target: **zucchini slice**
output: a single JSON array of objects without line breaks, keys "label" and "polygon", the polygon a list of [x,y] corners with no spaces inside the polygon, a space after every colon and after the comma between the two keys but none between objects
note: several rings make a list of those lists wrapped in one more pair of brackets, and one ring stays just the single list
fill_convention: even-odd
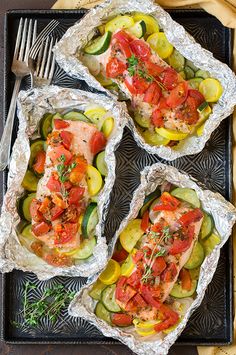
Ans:
[{"label": "zucchini slice", "polygon": [[103,132],[105,137],[108,138],[112,132],[114,127],[114,121],[113,117],[107,117],[104,121],[102,127],[102,132]]},{"label": "zucchini slice", "polygon": [[141,20],[141,21],[135,23],[132,27],[128,28],[128,30],[127,31],[131,33],[133,35],[138,38],[142,38],[145,35],[146,31],[146,25],[145,21]]},{"label": "zucchini slice", "polygon": [[121,232],[120,237],[120,242],[122,246],[126,251],[130,253],[135,246],[139,239],[143,236],[144,232],[141,228],[141,219],[134,219],[129,222],[125,229]]},{"label": "zucchini slice", "polygon": [[189,78],[188,82],[190,86],[194,89],[198,89],[201,82],[202,80],[203,82],[203,78],[197,77],[194,78],[190,79]]},{"label": "zucchini slice", "polygon": [[21,216],[23,218],[29,222],[31,222],[32,218],[31,219],[30,209],[30,205],[33,199],[36,198],[36,194],[34,193],[32,193],[22,197],[19,202],[19,213]]},{"label": "zucchini slice", "polygon": [[44,143],[46,142],[40,139],[38,139],[33,141],[32,140],[30,147],[30,155],[29,164],[29,168],[32,168],[34,161],[36,157],[39,152],[44,150]]},{"label": "zucchini slice", "polygon": [[205,255],[209,255],[212,252],[216,245],[220,243],[221,241],[221,240],[220,236],[214,233],[213,232],[210,236],[202,240],[201,241],[201,245],[202,243],[205,253]]},{"label": "zucchini slice", "polygon": [[135,122],[141,127],[145,128],[149,128],[151,123],[150,120],[150,118],[146,116],[146,117],[138,113],[135,113],[134,118]]},{"label": "zucchini slice", "polygon": [[91,197],[92,196],[97,195],[98,193],[101,189],[103,185],[103,182],[102,177],[100,173],[96,168],[91,165],[88,165],[87,170],[87,179],[88,191]]},{"label": "zucchini slice", "polygon": [[33,172],[29,170],[27,170],[23,180],[22,183],[22,187],[28,191],[33,192],[35,192],[37,189],[38,182],[39,180]]},{"label": "zucchini slice", "polygon": [[153,16],[144,14],[144,13],[139,12],[135,12],[132,16],[135,22],[140,21],[144,21],[146,25],[146,34],[150,35],[151,34],[155,32],[159,32],[159,26],[157,21]]},{"label": "zucchini slice", "polygon": [[102,291],[108,286],[104,284],[98,279],[94,285],[93,285],[91,290],[90,290],[89,294],[93,299],[97,300],[101,300]]},{"label": "zucchini slice", "polygon": [[43,139],[46,140],[49,133],[51,133],[52,129],[52,120],[53,114],[49,114],[49,113],[44,115],[40,122],[40,134]]},{"label": "zucchini slice", "polygon": [[108,30],[104,35],[96,38],[89,43],[89,45],[84,48],[84,52],[87,54],[94,55],[99,55],[103,53],[108,49],[111,39],[111,37],[112,33]]},{"label": "zucchini slice", "polygon": [[200,266],[204,260],[204,256],[205,256],[204,250],[202,246],[199,242],[196,242],[194,246],[191,254],[187,262],[184,266],[185,268],[190,269],[194,269]]},{"label": "zucchini slice", "polygon": [[186,80],[194,78],[195,74],[194,72],[190,67],[186,66],[185,67],[184,71],[186,75],[186,79],[188,79]]},{"label": "zucchini slice", "polygon": [[31,244],[36,240],[31,230],[32,226],[33,225],[29,224],[24,227],[19,236],[20,241],[22,245],[26,247],[28,250],[32,251],[31,248]]},{"label": "zucchini slice", "polygon": [[71,111],[67,113],[63,116],[63,119],[67,120],[76,121],[82,121],[88,123],[90,123],[91,122],[88,117],[87,117],[83,114],[79,112],[75,111]]},{"label": "zucchini slice", "polygon": [[190,67],[194,72],[198,71],[199,69],[199,68],[195,66],[193,62],[187,59],[186,60],[186,66]]},{"label": "zucchini slice", "polygon": [[119,29],[122,29],[129,28],[134,25],[134,21],[132,17],[127,15],[121,15],[117,16],[105,24],[105,32],[111,31],[109,32],[114,32]]},{"label": "zucchini slice", "polygon": [[98,302],[95,309],[95,315],[99,318],[110,324],[111,324],[111,315],[110,313],[104,306],[101,302]]},{"label": "zucchini slice", "polygon": [[168,58],[168,61],[171,67],[172,67],[178,72],[182,72],[180,71],[184,70],[185,63],[185,59],[181,53],[175,49],[174,49],[172,53]]},{"label": "zucchini slice", "polygon": [[182,288],[180,283],[175,283],[170,293],[170,295],[176,298],[183,298],[192,296],[196,290],[197,285],[197,281],[196,280],[192,280],[192,286],[190,291],[189,289],[189,291]]},{"label": "zucchini slice", "polygon": [[116,302],[115,297],[116,284],[112,284],[114,285],[110,285],[107,287],[102,291],[101,300],[106,309],[111,312],[119,312],[122,310]]},{"label": "zucchini slice", "polygon": [[212,216],[204,212],[204,216],[200,232],[200,238],[203,239],[207,238],[213,231],[214,226],[214,222]]},{"label": "zucchini slice", "polygon": [[143,205],[140,211],[140,216],[142,217],[143,215],[155,199],[159,197],[161,193],[159,188],[156,189],[156,190],[145,197]]},{"label": "zucchini slice", "polygon": [[146,143],[151,145],[154,146],[166,146],[169,142],[170,141],[169,139],[162,136],[157,133],[156,131],[152,132],[147,129],[143,133],[142,131],[142,135]]},{"label": "zucchini slice", "polygon": [[206,71],[200,69],[196,71],[195,76],[195,77],[199,77],[205,79],[210,77],[210,73]]},{"label": "zucchini slice", "polygon": [[95,158],[95,163],[96,167],[101,174],[101,175],[106,176],[107,176],[108,170],[107,171],[107,166],[105,160],[105,151],[101,151],[103,152],[98,153],[96,157]]},{"label": "zucchini slice", "polygon": [[94,236],[95,232],[96,224],[97,226],[98,221],[97,204],[95,203],[90,203],[86,210],[83,218],[81,227],[82,231],[82,234],[84,238],[89,238],[90,236]]},{"label": "zucchini slice", "polygon": [[93,253],[94,248],[96,244],[96,239],[95,237],[91,237],[93,238],[85,239],[81,244],[81,246],[75,254],[73,254],[73,258],[78,259],[86,259],[90,257]]},{"label": "zucchini slice", "polygon": [[197,109],[198,112],[201,113],[208,107],[208,103],[205,101],[202,103],[201,104]]},{"label": "zucchini slice", "polygon": [[195,191],[189,188],[177,188],[172,191],[171,190],[171,195],[173,195],[173,196],[189,203],[195,207],[198,208],[200,208],[200,200],[199,200]]}]

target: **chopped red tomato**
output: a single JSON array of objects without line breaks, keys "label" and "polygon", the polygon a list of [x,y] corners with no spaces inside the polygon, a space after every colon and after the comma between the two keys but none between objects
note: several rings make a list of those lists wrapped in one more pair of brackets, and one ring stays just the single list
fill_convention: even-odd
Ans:
[{"label": "chopped red tomato", "polygon": [[51,210],[50,212],[51,216],[51,221],[53,221],[57,219],[64,211],[64,209],[60,208],[61,207],[55,205]]},{"label": "chopped red tomato", "polygon": [[50,150],[48,154],[52,162],[57,164],[59,163],[63,163],[66,165],[68,165],[70,162],[72,158],[72,154],[69,150],[65,149],[66,148],[62,145],[58,145],[60,146],[55,147],[51,150]]},{"label": "chopped red tomato", "polygon": [[50,200],[47,196],[42,202],[40,208],[39,206],[39,211],[43,214],[47,212],[49,208],[51,200],[50,202]]},{"label": "chopped red tomato", "polygon": [[162,78],[162,82],[164,86],[167,90],[171,90],[176,87],[176,86],[178,83],[178,75],[176,71],[174,69],[170,68],[166,68],[163,73]]},{"label": "chopped red tomato", "polygon": [[160,295],[160,289],[159,287],[153,288],[149,285],[146,285],[142,284],[140,289],[141,293],[142,296],[147,303],[153,307],[159,309],[161,304],[162,303],[154,298],[158,298]]},{"label": "chopped red tomato", "polygon": [[133,320],[132,316],[127,314],[121,313],[113,313],[111,317],[111,320],[114,325],[121,326],[128,326],[132,325],[132,320]]},{"label": "chopped red tomato", "polygon": [[56,174],[52,174],[49,179],[46,185],[47,188],[52,192],[60,192],[61,190],[61,184],[58,179],[58,176]]},{"label": "chopped red tomato", "polygon": [[56,237],[54,243],[57,244],[64,244],[72,240],[75,236],[78,228],[77,223],[65,223],[63,224],[59,224],[55,226]]},{"label": "chopped red tomato", "polygon": [[56,193],[53,193],[52,200],[53,203],[57,206],[63,209],[66,209],[67,207],[67,206],[66,202],[62,199],[61,195],[57,195]]},{"label": "chopped red tomato", "polygon": [[181,285],[184,290],[190,291],[192,286],[192,282],[191,277],[189,270],[182,268],[184,269],[181,269],[179,276],[181,281]]},{"label": "chopped red tomato", "polygon": [[87,170],[87,161],[82,157],[77,157],[75,160],[76,165],[72,170],[69,177],[70,182],[75,185],[79,184],[80,182],[83,178],[84,177]]},{"label": "chopped red tomato", "polygon": [[166,305],[162,304],[160,308],[160,311],[164,320],[162,322],[155,325],[154,328],[156,332],[159,332],[169,328],[177,323],[179,319],[179,316],[177,312],[176,312]]},{"label": "chopped red tomato", "polygon": [[158,77],[164,70],[165,69],[161,66],[152,62],[149,60],[150,61],[146,61],[145,64],[146,67],[149,75],[151,75],[155,77]]},{"label": "chopped red tomato", "polygon": [[73,186],[71,182],[69,181],[67,181],[63,183],[63,185],[66,190],[70,190],[72,187]]},{"label": "chopped red tomato", "polygon": [[40,241],[33,241],[35,242],[31,243],[30,247],[35,254],[39,257],[42,257],[43,255],[43,243]]},{"label": "chopped red tomato", "polygon": [[175,108],[179,106],[184,103],[187,98],[188,92],[188,86],[187,82],[183,81],[184,82],[179,83],[175,88],[170,91],[170,95],[167,98],[166,102],[169,107],[174,108]]},{"label": "chopped red tomato", "polygon": [[116,250],[113,254],[112,259],[116,260],[114,261],[120,262],[124,261],[127,257],[128,256],[128,252],[124,249],[123,248],[120,250]]},{"label": "chopped red tomato", "polygon": [[71,266],[73,263],[72,258],[68,256],[54,252],[47,254],[42,258],[50,265],[58,267],[63,266]]},{"label": "chopped red tomato", "polygon": [[137,94],[141,94],[145,93],[148,89],[150,84],[143,78],[139,77],[141,76],[135,75],[134,75],[132,80],[133,86],[135,89],[135,93]]},{"label": "chopped red tomato", "polygon": [[39,201],[35,198],[31,201],[30,208],[30,214],[32,218],[35,222],[39,222],[43,220],[42,212],[41,214],[39,210],[39,209],[41,205],[41,202]]},{"label": "chopped red tomato", "polygon": [[36,236],[40,236],[44,234],[48,233],[51,228],[50,225],[43,221],[38,223],[37,223],[33,225],[32,226],[32,231]]},{"label": "chopped red tomato", "polygon": [[204,216],[202,210],[198,208],[196,208],[192,210],[183,214],[180,218],[179,221],[181,224],[182,225],[187,226],[192,223],[194,223],[200,221],[203,217]]},{"label": "chopped red tomato", "polygon": [[117,39],[117,43],[116,43],[125,57],[128,58],[132,56],[132,53],[129,44],[130,41],[132,41],[132,38],[125,32],[121,30],[119,31],[113,35],[112,40]]},{"label": "chopped red tomato", "polygon": [[120,75],[122,75],[125,70],[126,70],[127,66],[125,63],[117,59],[118,58],[111,57],[108,62],[106,66],[106,76],[109,78],[115,78]]},{"label": "chopped red tomato", "polygon": [[138,292],[131,287],[132,286],[127,285],[127,277],[123,276],[121,276],[118,281],[116,285],[115,298],[121,302],[125,304],[127,304],[130,299]]},{"label": "chopped red tomato", "polygon": [[53,120],[55,129],[59,130],[69,127],[70,125],[69,123],[61,119],[55,119]]},{"label": "chopped red tomato", "polygon": [[171,262],[163,272],[161,275],[161,277],[162,281],[167,282],[167,283],[172,282],[175,278],[178,272],[177,269],[176,264],[173,262]]},{"label": "chopped red tomato", "polygon": [[152,122],[155,127],[164,127],[164,118],[162,113],[160,109],[155,109],[152,114],[151,119]]},{"label": "chopped red tomato", "polygon": [[161,97],[158,104],[158,109],[160,110],[164,110],[169,109],[169,108],[166,102],[166,98],[162,97]]},{"label": "chopped red tomato", "polygon": [[62,143],[65,148],[69,150],[71,146],[71,143],[73,139],[73,134],[71,132],[65,131],[61,131],[60,135],[62,140]]},{"label": "chopped red tomato", "polygon": [[177,110],[176,114],[176,118],[187,123],[188,124],[193,125],[191,124],[196,124],[199,118],[199,115],[197,111],[197,104],[194,98],[189,96],[188,96],[185,102],[183,107],[180,108],[182,109]]},{"label": "chopped red tomato", "polygon": [[147,306],[147,304],[143,298],[138,292],[133,298],[133,300],[137,307],[142,307],[140,308],[145,307]]},{"label": "chopped red tomato", "polygon": [[142,250],[137,250],[136,253],[132,256],[132,260],[133,258],[134,263],[138,263],[143,258],[144,254]]},{"label": "chopped red tomato", "polygon": [[39,174],[43,174],[44,172],[44,167],[46,158],[46,154],[45,151],[39,151],[36,156],[34,164],[33,163],[33,168],[35,172]]},{"label": "chopped red tomato", "polygon": [[79,187],[80,186],[76,187],[72,187],[69,193],[68,202],[70,205],[78,203],[81,199],[84,194],[85,190],[85,188],[83,187]]},{"label": "chopped red tomato", "polygon": [[149,46],[145,41],[137,39],[138,40],[134,40],[130,43],[130,47],[135,56],[136,56],[142,60],[145,61],[149,59],[151,55],[151,51]]},{"label": "chopped red tomato", "polygon": [[127,280],[127,284],[128,284],[136,289],[140,286],[140,281],[142,276],[142,272],[138,269],[132,273],[128,278]]},{"label": "chopped red tomato", "polygon": [[91,151],[94,155],[101,151],[105,148],[107,141],[103,133],[99,131],[96,131],[91,138],[90,143],[90,149]]},{"label": "chopped red tomato", "polygon": [[126,76],[124,82],[124,83],[128,89],[131,94],[133,95],[137,95],[137,91],[133,84],[133,77]]},{"label": "chopped red tomato", "polygon": [[151,227],[151,229],[152,231],[157,233],[161,233],[163,229],[163,224],[161,223],[157,223],[155,224]]},{"label": "chopped red tomato", "polygon": [[137,310],[137,305],[134,301],[134,297],[128,301],[125,305],[124,308],[126,312],[136,312]]},{"label": "chopped red tomato", "polygon": [[151,104],[156,105],[157,105],[161,96],[162,91],[161,90],[160,86],[155,82],[152,82],[145,93],[143,101]]},{"label": "chopped red tomato", "polygon": [[188,250],[191,245],[193,240],[195,227],[190,225],[182,228],[182,233],[180,230],[179,232],[179,236],[175,236],[172,244],[169,250],[169,254],[171,255],[175,255],[183,252],[187,250]]},{"label": "chopped red tomato", "polygon": [[153,273],[151,274],[155,277],[158,276],[164,271],[166,267],[166,263],[164,257],[160,256],[155,259],[153,265],[152,263],[152,267]]},{"label": "chopped red tomato", "polygon": [[126,32],[122,30],[119,30],[119,31],[114,34],[113,34],[112,38],[114,39],[115,38],[119,40],[120,41],[126,41],[128,43],[132,41],[133,40],[131,36]]},{"label": "chopped red tomato", "polygon": [[197,90],[193,89],[189,89],[188,93],[189,97],[191,97],[195,100],[196,104],[196,107],[200,106],[205,100],[204,96]]},{"label": "chopped red tomato", "polygon": [[176,210],[176,208],[180,205],[180,201],[178,199],[171,195],[167,192],[163,192],[163,193],[160,198],[160,204],[158,204],[153,207],[153,211],[163,211],[161,210],[168,211],[172,211]]},{"label": "chopped red tomato", "polygon": [[145,232],[149,226],[149,212],[148,210],[146,211],[145,212],[142,218],[141,225],[141,229]]}]

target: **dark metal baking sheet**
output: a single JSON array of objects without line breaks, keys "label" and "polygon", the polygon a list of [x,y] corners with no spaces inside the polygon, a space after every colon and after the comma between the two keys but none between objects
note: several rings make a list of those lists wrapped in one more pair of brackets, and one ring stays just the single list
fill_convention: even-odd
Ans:
[{"label": "dark metal baking sheet", "polygon": [[[3,295],[2,338],[9,343],[117,343],[112,339],[106,338],[95,328],[83,320],[68,316],[66,308],[54,325],[49,320],[44,318],[36,328],[26,327],[22,331],[12,326],[11,321],[16,319],[20,322],[19,312],[24,284],[28,281],[34,282],[37,286],[37,294],[43,293],[44,288],[60,283],[72,290],[78,290],[86,279],[57,277],[46,282],[40,282],[33,274],[14,271],[3,276]],[[209,345],[229,344],[232,340],[233,318],[232,261],[232,241],[230,240],[222,250],[219,264],[213,280],[209,286],[201,306],[192,316],[186,328],[176,344]],[[219,192],[231,201],[232,186],[231,151],[231,118],[224,120],[218,129],[212,134],[211,138],[202,152],[194,156],[185,157],[170,163],[201,181],[209,188]],[[139,174],[145,165],[150,165],[158,161],[158,156],[149,155],[138,147],[127,129],[116,155],[118,160],[116,172],[117,177],[112,196],[112,201],[106,225],[106,234],[111,238],[120,221],[128,211],[132,193],[139,183]],[[231,61],[231,30],[225,27],[215,18],[201,10],[179,10],[169,10],[173,18],[187,29],[203,47],[207,48],[214,53],[215,57],[230,65]],[[13,75],[10,71],[11,62],[19,20],[21,16],[37,19],[39,28],[43,28],[51,19],[58,18],[62,25],[56,30],[55,36],[60,37],[67,28],[82,17],[85,11],[21,10],[13,10],[6,14],[5,21],[5,113],[9,105],[14,79]],[[62,86],[91,90],[86,84],[67,76],[58,66],[55,71],[53,83]],[[29,88],[29,82],[27,78],[22,84],[22,89]],[[15,120],[13,143],[16,136],[17,128],[17,120]],[[4,175],[4,189],[6,185],[7,170]],[[36,293],[32,293],[30,297],[34,299]]]}]

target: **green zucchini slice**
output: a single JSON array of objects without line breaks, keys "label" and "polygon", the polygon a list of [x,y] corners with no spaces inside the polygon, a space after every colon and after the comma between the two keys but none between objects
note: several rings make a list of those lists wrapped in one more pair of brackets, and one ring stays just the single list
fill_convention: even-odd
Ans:
[{"label": "green zucchini slice", "polygon": [[94,235],[96,226],[98,222],[97,204],[92,202],[93,203],[90,203],[86,210],[83,218],[81,227],[82,231],[82,234],[84,238],[89,238],[89,237]]},{"label": "green zucchini slice", "polygon": [[95,309],[95,315],[99,318],[110,324],[111,324],[111,315],[110,313],[104,306],[101,302],[98,302]]},{"label": "green zucchini slice", "polygon": [[170,56],[169,55],[168,59],[170,66],[174,68],[177,72],[182,72],[180,71],[184,70],[185,63],[185,59],[181,53],[175,49],[174,50]]},{"label": "green zucchini slice", "polygon": [[138,38],[142,38],[145,35],[146,31],[146,23],[142,20],[138,22],[137,22],[131,27],[126,30],[131,33],[133,35]]},{"label": "green zucchini slice", "polygon": [[102,291],[101,300],[106,309],[111,312],[120,312],[121,310],[121,309],[117,303],[116,304],[115,295],[116,285],[114,284],[107,287]]},{"label": "green zucchini slice", "polygon": [[97,300],[101,300],[102,291],[108,286],[104,284],[98,279],[94,285],[93,285],[91,290],[90,290],[89,294],[93,299]]},{"label": "green zucchini slice", "polygon": [[103,176],[107,176],[108,170],[107,171],[107,166],[105,160],[105,151],[101,151],[103,152],[98,153],[96,157],[95,158],[95,165],[96,167]]},{"label": "green zucchini slice", "polygon": [[159,197],[161,193],[159,188],[156,189],[156,190],[145,197],[143,205],[140,211],[140,216],[142,217],[143,215],[155,199]]},{"label": "green zucchini slice", "polygon": [[186,66],[184,70],[186,75],[186,79],[188,79],[186,80],[194,78],[195,74],[194,72],[190,67]]},{"label": "green zucchini slice", "polygon": [[199,242],[196,242],[194,246],[191,254],[190,257],[187,262],[184,266],[185,268],[190,269],[194,269],[200,266],[204,260],[204,256],[205,256],[204,250],[202,246]]},{"label": "green zucchini slice", "polygon": [[195,207],[200,208],[200,200],[199,200],[195,191],[189,188],[177,188],[172,191],[171,190],[171,195],[173,195],[173,196],[189,203]]},{"label": "green zucchini slice", "polygon": [[81,246],[75,254],[73,254],[73,258],[78,259],[86,259],[90,257],[93,253],[94,248],[96,244],[96,239],[95,237],[91,237],[93,238],[85,239],[81,244]]},{"label": "green zucchini slice", "polygon": [[148,117],[146,117],[138,113],[137,112],[134,116],[134,119],[136,123],[140,126],[144,128],[149,128],[150,126],[150,118]]},{"label": "green zucchini slice", "polygon": [[76,121],[81,121],[89,123],[91,123],[91,122],[88,117],[87,117],[83,114],[79,112],[75,111],[71,111],[67,113],[63,116],[63,119],[67,120]]},{"label": "green zucchini slice", "polygon": [[190,86],[194,89],[198,89],[201,82],[202,80],[203,82],[203,78],[197,77],[194,78],[190,79],[189,78],[188,82]]},{"label": "green zucchini slice", "polygon": [[37,189],[38,182],[39,180],[33,172],[29,170],[27,170],[23,180],[22,183],[22,187],[26,190],[31,192],[35,192]]},{"label": "green zucchini slice", "polygon": [[52,120],[53,114],[52,114],[49,113],[44,115],[40,122],[40,133],[41,137],[45,140],[47,139],[48,134],[52,132]]},{"label": "green zucchini slice", "polygon": [[210,236],[213,231],[214,226],[214,222],[212,216],[204,212],[204,217],[201,228],[200,233],[200,238],[203,239],[208,238],[206,237]]},{"label": "green zucchini slice", "polygon": [[192,280],[192,286],[190,291],[189,289],[189,291],[182,288],[180,283],[175,283],[170,293],[170,295],[176,298],[183,298],[192,296],[196,290],[197,285],[197,281],[196,280]]},{"label": "green zucchini slice", "polygon": [[36,157],[39,152],[44,150],[44,143],[46,142],[40,139],[38,139],[33,141],[32,140],[30,147],[30,155],[29,164],[29,168],[32,168],[34,161]]},{"label": "green zucchini slice", "polygon": [[200,69],[195,73],[195,77],[199,77],[205,79],[210,77],[210,73],[206,71]]},{"label": "green zucchini slice", "polygon": [[109,31],[102,36],[98,37],[91,41],[89,45],[84,48],[84,52],[87,54],[94,55],[99,55],[103,53],[108,49],[110,42],[112,33]]},{"label": "green zucchini slice", "polygon": [[30,205],[33,199],[36,198],[36,194],[34,193],[32,193],[22,197],[19,202],[19,213],[23,219],[28,220],[26,221],[31,222],[32,218],[31,219],[30,209]]}]

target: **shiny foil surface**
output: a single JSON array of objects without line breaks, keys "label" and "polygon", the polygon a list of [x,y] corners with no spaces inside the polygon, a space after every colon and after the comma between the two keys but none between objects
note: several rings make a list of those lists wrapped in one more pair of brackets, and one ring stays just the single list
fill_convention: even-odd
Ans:
[{"label": "shiny foil surface", "polygon": [[[4,199],[0,221],[0,272],[10,272],[13,268],[25,271],[34,272],[39,279],[48,279],[57,275],[66,276],[78,276],[87,277],[96,273],[103,268],[106,263],[107,257],[107,248],[106,239],[104,235],[104,225],[110,199],[110,195],[115,179],[115,170],[116,164],[115,151],[121,140],[127,116],[124,104],[118,104],[111,100],[106,95],[99,95],[88,92],[53,86],[49,86],[43,88],[20,92],[18,102],[19,131],[13,149],[8,177],[8,188]],[[75,109],[84,110],[89,104],[102,106],[111,113],[114,119],[114,128],[108,140],[105,151],[105,158],[108,170],[108,175],[105,180],[105,184],[98,197],[98,208],[99,222],[96,227],[97,244],[95,247],[93,255],[85,261],[82,260],[80,264],[69,267],[56,267],[48,264],[20,244],[17,234],[17,226],[21,219],[17,210],[17,200],[23,195],[24,190],[21,184],[27,169],[30,153],[30,145],[29,138],[34,139],[39,137],[38,128],[40,120],[45,113],[63,112]]]},{"label": "shiny foil surface", "polygon": [[153,191],[159,186],[167,181],[179,187],[193,188],[196,192],[204,210],[212,215],[215,223],[215,227],[221,237],[221,243],[216,245],[212,253],[205,257],[204,261],[201,267],[196,293],[197,295],[190,305],[178,326],[171,332],[164,337],[159,334],[143,337],[139,336],[132,327],[122,328],[114,327],[94,315],[94,309],[96,302],[89,295],[91,284],[98,278],[98,274],[92,279],[90,284],[85,285],[75,297],[69,308],[69,313],[74,316],[81,317],[88,320],[100,330],[106,336],[115,338],[131,348],[131,350],[140,355],[166,355],[171,347],[183,330],[188,320],[193,312],[201,303],[208,285],[211,281],[217,266],[220,254],[220,249],[224,245],[231,234],[233,226],[236,220],[236,209],[219,194],[206,190],[198,183],[189,176],[180,172],[176,168],[158,163],[144,169],[141,174],[141,183],[135,192],[130,207],[130,212],[122,222],[119,229],[114,237],[113,243],[110,247],[109,252],[109,257],[111,257],[115,244],[122,230],[125,228],[129,221],[137,217],[140,208],[142,207],[145,196]]},{"label": "shiny foil surface", "polygon": [[116,100],[116,96],[102,86],[89,71],[80,60],[82,49],[93,37],[96,32],[96,27],[107,22],[111,17],[132,11],[137,11],[154,16],[165,33],[168,39],[179,52],[186,58],[192,61],[197,67],[210,73],[211,77],[217,78],[220,82],[224,90],[222,95],[218,102],[214,106],[213,110],[209,118],[206,122],[203,133],[200,137],[193,135],[186,138],[177,147],[173,148],[162,146],[158,147],[152,146],[146,143],[136,128],[132,118],[129,116],[128,125],[132,131],[137,144],[151,154],[157,154],[162,158],[171,161],[175,159],[186,155],[195,154],[201,151],[210,137],[213,131],[218,127],[222,120],[231,114],[236,103],[236,76],[229,67],[213,57],[212,53],[202,47],[185,31],[184,27],[175,22],[167,12],[151,0],[108,0],[89,11],[79,22],[67,30],[65,34],[55,47],[56,60],[63,69],[70,75],[86,81],[88,85],[106,93]]}]

